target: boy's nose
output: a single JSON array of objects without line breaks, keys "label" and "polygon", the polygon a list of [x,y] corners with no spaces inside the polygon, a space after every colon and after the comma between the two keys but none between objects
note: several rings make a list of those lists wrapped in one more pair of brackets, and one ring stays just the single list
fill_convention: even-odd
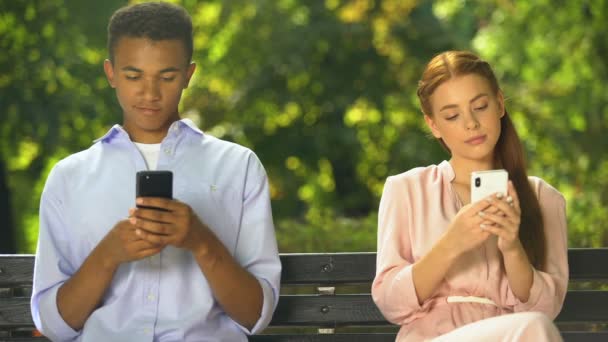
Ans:
[{"label": "boy's nose", "polygon": [[143,92],[144,97],[148,100],[156,100],[160,98],[160,88],[158,82],[151,80],[144,82],[144,86],[142,90]]}]

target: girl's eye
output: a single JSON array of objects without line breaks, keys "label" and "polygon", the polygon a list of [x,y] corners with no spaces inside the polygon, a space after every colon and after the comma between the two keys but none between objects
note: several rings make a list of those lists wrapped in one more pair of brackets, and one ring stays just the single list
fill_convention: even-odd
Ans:
[{"label": "girl's eye", "polygon": [[473,109],[480,111],[485,109],[489,106],[487,104],[480,106]]},{"label": "girl's eye", "polygon": [[452,121],[456,119],[458,115],[458,114],[454,115],[451,116],[447,117],[446,116],[446,120]]}]

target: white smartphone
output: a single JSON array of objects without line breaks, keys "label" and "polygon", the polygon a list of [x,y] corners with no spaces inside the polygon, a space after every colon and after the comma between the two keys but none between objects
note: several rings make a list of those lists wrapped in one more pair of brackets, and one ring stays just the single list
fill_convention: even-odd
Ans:
[{"label": "white smartphone", "polygon": [[508,188],[508,172],[503,169],[495,170],[477,171],[471,172],[471,203],[474,203],[496,193],[501,193],[506,196]]}]

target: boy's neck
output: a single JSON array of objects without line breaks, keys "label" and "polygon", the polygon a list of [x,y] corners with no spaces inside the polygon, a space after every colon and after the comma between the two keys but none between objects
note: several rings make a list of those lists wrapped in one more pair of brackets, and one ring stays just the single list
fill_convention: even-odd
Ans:
[{"label": "boy's neck", "polygon": [[131,141],[144,144],[156,144],[161,143],[166,136],[170,127],[174,122],[179,120],[179,116],[177,119],[169,121],[162,127],[158,129],[152,130],[144,130],[140,128],[136,127],[132,127],[127,123],[123,123],[123,127],[130,137]]}]

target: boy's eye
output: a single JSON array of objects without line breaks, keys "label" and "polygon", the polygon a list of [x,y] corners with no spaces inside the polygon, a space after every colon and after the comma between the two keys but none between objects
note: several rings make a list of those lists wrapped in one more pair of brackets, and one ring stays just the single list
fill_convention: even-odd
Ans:
[{"label": "boy's eye", "polygon": [[125,76],[127,80],[137,80],[139,77],[140,76],[132,75],[127,75]]},{"label": "boy's eye", "polygon": [[173,81],[175,78],[175,76],[170,76],[168,77],[162,77],[161,79],[164,81]]}]

